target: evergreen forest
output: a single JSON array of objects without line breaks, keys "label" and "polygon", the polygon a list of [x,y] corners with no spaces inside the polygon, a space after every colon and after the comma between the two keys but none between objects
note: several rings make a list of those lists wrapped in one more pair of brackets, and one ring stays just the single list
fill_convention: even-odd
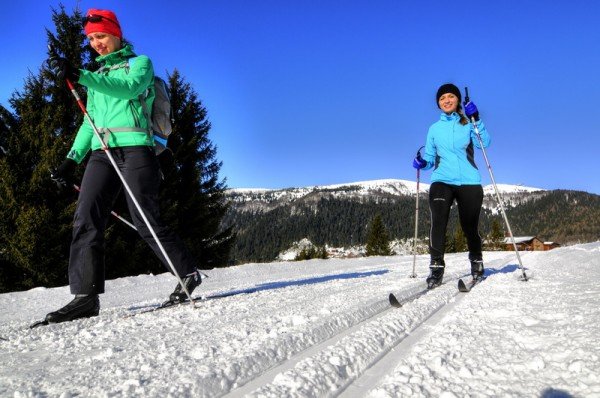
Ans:
[{"label": "evergreen forest", "polygon": [[[272,202],[260,204],[260,200],[255,198],[256,205],[247,205],[253,200],[240,201],[244,206],[239,205],[234,201],[223,220],[224,224],[234,227],[238,235],[231,256],[232,263],[241,263],[251,261],[273,261],[280,251],[287,249],[295,242],[305,238],[320,246],[346,247],[367,244],[370,224],[378,214],[391,240],[412,238],[414,234],[415,206],[415,197],[408,195],[390,195],[374,194],[369,197],[357,199],[350,189],[338,196],[326,191],[309,194],[302,198],[280,203]],[[600,195],[577,191],[554,190],[513,195],[507,203],[506,211],[514,236],[536,236],[544,241],[554,241],[564,245],[582,242],[597,241],[600,237]],[[480,217],[480,235],[491,242],[497,242],[505,235],[504,220],[493,204],[494,198],[487,198]],[[466,242],[459,225],[456,206],[453,206],[447,230],[447,250],[452,251],[466,251]],[[419,238],[426,240],[430,226],[429,211],[426,194],[420,194]],[[493,246],[486,249],[498,249],[497,243]]]}]

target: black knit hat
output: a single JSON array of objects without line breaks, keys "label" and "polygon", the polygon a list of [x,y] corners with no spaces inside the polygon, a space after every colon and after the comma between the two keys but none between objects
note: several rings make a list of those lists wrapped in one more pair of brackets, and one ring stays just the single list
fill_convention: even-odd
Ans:
[{"label": "black knit hat", "polygon": [[439,108],[439,100],[442,95],[447,93],[451,93],[455,95],[458,99],[459,105],[461,101],[461,93],[458,87],[453,84],[449,83],[446,83],[439,87],[437,91],[436,98],[436,104]]}]

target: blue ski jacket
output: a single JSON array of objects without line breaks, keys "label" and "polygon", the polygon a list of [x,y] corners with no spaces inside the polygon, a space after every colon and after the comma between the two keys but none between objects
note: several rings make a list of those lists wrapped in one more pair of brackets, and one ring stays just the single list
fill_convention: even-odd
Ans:
[{"label": "blue ski jacket", "polygon": [[[442,113],[439,121],[435,122],[429,129],[427,137],[423,159],[428,162],[424,170],[434,168],[431,177],[431,182],[441,182],[452,185],[481,185],[481,178],[474,159],[474,147],[481,148],[472,123],[464,125],[460,124],[460,114],[454,113],[449,115]],[[476,121],[484,147],[488,147],[490,143],[490,137],[482,121]]]}]

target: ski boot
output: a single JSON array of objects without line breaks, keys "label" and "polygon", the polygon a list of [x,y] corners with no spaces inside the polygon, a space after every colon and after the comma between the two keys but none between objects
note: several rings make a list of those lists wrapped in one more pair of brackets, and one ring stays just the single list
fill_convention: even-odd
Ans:
[{"label": "ski boot", "polygon": [[432,289],[442,284],[443,277],[445,268],[445,264],[443,260],[432,260],[430,267],[430,274],[426,280],[428,289]]},{"label": "ski boot", "polygon": [[[185,286],[190,295],[191,295],[195,288],[201,284],[202,280],[200,271],[197,268],[195,271],[187,275],[182,279]],[[178,304],[187,300],[187,296],[185,292],[182,288],[181,284],[178,283],[173,293],[170,294],[169,299],[165,304]]]},{"label": "ski boot", "polygon": [[483,261],[481,260],[471,260],[471,272],[473,280],[478,282],[481,281],[485,278],[484,275],[484,270]]},{"label": "ski boot", "polygon": [[52,312],[46,315],[45,322],[49,324],[52,323],[58,323],[75,320],[76,319],[98,316],[100,307],[98,294],[92,294],[90,295],[76,295],[76,297],[64,307],[54,312]]}]

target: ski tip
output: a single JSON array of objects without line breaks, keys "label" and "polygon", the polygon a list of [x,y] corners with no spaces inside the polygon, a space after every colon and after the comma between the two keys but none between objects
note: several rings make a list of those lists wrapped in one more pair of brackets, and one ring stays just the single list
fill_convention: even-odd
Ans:
[{"label": "ski tip", "polygon": [[392,306],[396,308],[398,308],[402,307],[402,305],[394,295],[395,294],[390,293],[389,296],[389,301]]},{"label": "ski tip", "polygon": [[32,329],[42,326],[45,326],[49,324],[46,320],[41,320],[43,321],[38,321],[30,325],[29,328]]},{"label": "ski tip", "polygon": [[458,282],[458,290],[461,292],[468,292],[470,290],[462,279],[459,279]]}]

